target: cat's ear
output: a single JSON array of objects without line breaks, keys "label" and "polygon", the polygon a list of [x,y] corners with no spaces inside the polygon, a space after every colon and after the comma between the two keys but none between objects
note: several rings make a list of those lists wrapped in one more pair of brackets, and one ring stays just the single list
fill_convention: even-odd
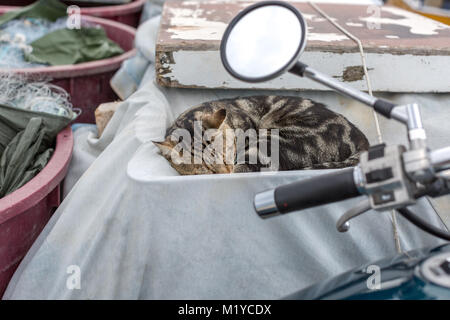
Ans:
[{"label": "cat's ear", "polygon": [[225,119],[227,115],[227,110],[223,108],[219,109],[212,114],[207,116],[203,117],[202,122],[203,120],[203,125],[208,129],[217,129],[221,126]]},{"label": "cat's ear", "polygon": [[157,146],[161,153],[161,154],[165,156],[170,155],[173,148],[173,145],[167,140],[160,142],[152,141],[155,146]]}]

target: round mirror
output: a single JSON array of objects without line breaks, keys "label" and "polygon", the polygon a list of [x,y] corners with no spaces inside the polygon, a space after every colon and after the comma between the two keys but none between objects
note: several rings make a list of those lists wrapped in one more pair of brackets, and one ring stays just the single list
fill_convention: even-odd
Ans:
[{"label": "round mirror", "polygon": [[275,1],[259,2],[246,8],[235,17],[227,27],[221,42],[221,59],[227,71],[234,77],[247,82],[260,82],[275,78],[291,68],[297,61],[299,56],[303,50],[306,42],[306,34],[307,30],[305,21],[299,11],[287,3]]}]

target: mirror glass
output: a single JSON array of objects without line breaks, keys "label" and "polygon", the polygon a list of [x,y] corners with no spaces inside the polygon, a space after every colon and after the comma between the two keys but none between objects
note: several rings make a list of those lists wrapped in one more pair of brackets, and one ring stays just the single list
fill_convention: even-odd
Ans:
[{"label": "mirror glass", "polygon": [[221,55],[226,69],[234,76],[242,80],[253,82],[264,81],[277,76],[286,71],[296,62],[305,44],[306,32],[306,25],[300,13],[294,8],[281,5],[265,5],[254,8],[250,7],[245,10],[241,16],[237,16],[228,27],[222,40]]}]

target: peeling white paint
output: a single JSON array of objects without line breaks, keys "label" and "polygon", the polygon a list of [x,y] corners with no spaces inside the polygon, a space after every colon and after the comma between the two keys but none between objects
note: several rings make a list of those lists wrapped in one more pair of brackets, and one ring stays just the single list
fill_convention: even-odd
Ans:
[{"label": "peeling white paint", "polygon": [[402,17],[400,18],[382,18],[382,13],[380,17],[373,16],[360,18],[358,18],[362,21],[367,22],[373,24],[390,24],[402,26],[409,28],[410,33],[424,35],[433,35],[438,34],[437,30],[446,29],[450,27],[431,19],[426,18],[420,15],[404,10],[392,7],[381,7],[381,10]]},{"label": "peeling white paint", "polygon": [[[314,14],[310,14],[302,13],[302,15],[305,19],[305,20],[313,22],[326,22],[329,21],[324,18],[318,16]],[[330,17],[332,18],[329,19],[336,22],[338,20],[335,18]]]},{"label": "peeling white paint", "polygon": [[[448,64],[449,56],[436,56],[400,55],[381,53],[366,53],[370,77],[374,91],[401,92],[450,92],[450,73],[442,72]],[[174,64],[170,64],[171,72],[163,75],[186,86],[202,86],[208,88],[216,88],[220,87],[235,88],[286,89],[329,90],[323,86],[307,79],[297,77],[291,74],[285,74],[278,78],[268,82],[253,84],[236,80],[227,73],[222,65],[219,51],[173,51]],[[339,79],[346,67],[362,64],[360,54],[356,52],[343,54],[328,52],[311,52],[307,51],[302,54],[302,62]],[[367,90],[364,79],[348,83],[356,89]]]},{"label": "peeling white paint", "polygon": [[186,6],[187,6],[194,5],[192,6],[198,5],[199,2],[197,1],[183,1],[181,4],[181,5]]},{"label": "peeling white paint", "polygon": [[217,21],[210,21],[203,17],[199,17],[204,11],[200,9],[170,8],[170,12],[172,16],[170,24],[175,27],[167,29],[168,33],[172,33],[171,38],[175,39],[190,40],[221,40],[223,34],[228,24]]},{"label": "peeling white paint", "polygon": [[307,40],[310,41],[321,41],[328,42],[339,41],[348,40],[348,37],[342,34],[332,33],[316,33],[308,32],[307,36]]},{"label": "peeling white paint", "polygon": [[316,15],[310,14],[302,13],[302,16],[307,20],[312,20],[315,16]]},{"label": "peeling white paint", "polygon": [[[173,27],[167,29],[170,34],[172,39],[191,40],[221,40],[222,36],[228,24],[218,21],[211,21],[204,17],[200,17],[204,10],[200,9],[176,8],[170,8],[171,20],[170,22]],[[308,40],[313,41],[322,41],[326,42],[341,41],[349,39],[345,35],[334,33],[320,33],[308,32]],[[305,14],[305,19],[316,22],[327,21],[312,14]],[[309,27],[309,31],[314,28]]]},{"label": "peeling white paint", "polygon": [[198,9],[180,8],[169,8],[169,12],[173,15],[174,18],[183,17],[189,17],[198,18],[198,16],[202,14],[204,10],[202,9],[196,8]]},{"label": "peeling white paint", "polygon": [[397,39],[400,37],[396,35],[386,35],[385,37],[389,39]]},{"label": "peeling white paint", "polygon": [[348,26],[353,27],[362,27],[365,25],[361,23],[348,22],[344,23]]}]

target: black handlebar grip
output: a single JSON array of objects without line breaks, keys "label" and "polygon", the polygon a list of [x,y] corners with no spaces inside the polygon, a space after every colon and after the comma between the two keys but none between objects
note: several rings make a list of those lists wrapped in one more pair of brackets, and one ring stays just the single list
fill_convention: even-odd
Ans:
[{"label": "black handlebar grip", "polygon": [[263,192],[257,195],[254,203],[255,209],[262,218],[264,218],[321,205],[339,201],[354,197],[361,195],[355,185],[353,176],[354,168],[348,168],[335,173],[327,174],[281,186],[275,189]]},{"label": "black handlebar grip", "polygon": [[381,99],[377,99],[374,105],[373,106],[375,110],[376,111],[384,116],[388,118],[391,118],[391,113],[394,108],[396,105],[393,103],[389,101]]}]

